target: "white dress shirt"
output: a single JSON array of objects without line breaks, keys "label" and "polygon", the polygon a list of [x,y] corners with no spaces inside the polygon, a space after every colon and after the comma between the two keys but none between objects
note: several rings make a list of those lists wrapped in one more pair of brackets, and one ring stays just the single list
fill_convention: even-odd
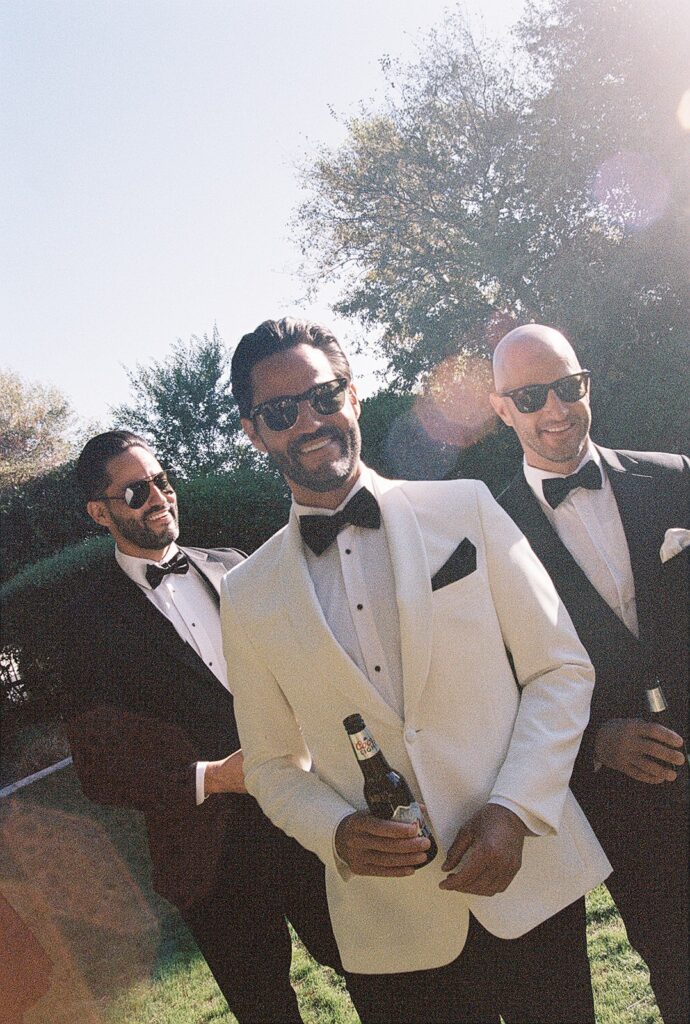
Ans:
[{"label": "white dress shirt", "polygon": [[[151,564],[158,566],[158,562],[125,554],[116,547],[115,556],[118,563],[127,576],[137,584],[152,604],[172,623],[182,640],[187,642],[213,673],[223,686],[227,688],[226,662],[224,658],[218,607],[209,593],[206,585],[192,565],[186,574],[169,573],[154,590],[146,578],[147,567]],[[207,762],[199,761],[196,767],[196,800],[198,805],[205,799],[204,786],[204,776]],[[162,561],[168,561],[179,551],[178,545],[172,542]]]},{"label": "white dress shirt", "polygon": [[639,636],[634,581],[627,542],[614,493],[598,452],[591,443],[579,464],[577,470],[592,459],[599,467],[602,477],[602,489],[595,490],[579,487],[572,490],[554,510],[545,499],[542,486],[543,480],[564,475],[540,470],[528,465],[525,458],[523,465],[526,480],[555,531],[594,587],[619,618],[635,636]]},{"label": "white dress shirt", "polygon": [[[399,623],[393,572],[383,524],[379,530],[349,525],[342,529],[333,543],[318,557],[304,543],[304,551],[309,571],[324,617],[337,641],[381,695],[386,703],[403,719],[404,715]],[[300,516],[314,514],[333,515],[345,505],[367,481],[369,470],[363,466],[361,475],[343,503],[336,509],[322,509],[304,506],[293,501],[292,514]]]}]

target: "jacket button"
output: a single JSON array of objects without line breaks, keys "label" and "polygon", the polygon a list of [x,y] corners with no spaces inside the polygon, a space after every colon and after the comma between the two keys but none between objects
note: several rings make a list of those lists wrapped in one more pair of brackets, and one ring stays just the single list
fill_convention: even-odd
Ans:
[{"label": "jacket button", "polygon": [[408,743],[412,743],[415,742],[416,736],[416,731],[412,728],[407,728],[405,731],[405,738]]}]

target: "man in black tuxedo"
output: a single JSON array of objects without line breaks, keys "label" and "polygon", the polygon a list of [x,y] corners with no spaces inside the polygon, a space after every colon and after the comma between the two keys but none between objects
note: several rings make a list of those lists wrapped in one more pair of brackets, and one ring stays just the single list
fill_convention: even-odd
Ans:
[{"label": "man in black tuxedo", "polygon": [[155,889],[178,907],[240,1024],[301,1022],[289,976],[291,949],[287,915],[316,959],[339,970],[339,957],[329,922],[321,862],[271,824],[245,790],[242,757],[222,649],[219,616],[219,588],[222,577],[245,557],[235,549],[207,550],[177,547],[178,517],[176,494],[145,440],[127,431],[110,431],[90,439],[80,456],[76,472],[91,517],[110,532],[116,543],[115,553],[85,578],[78,594],[71,594],[70,634],[62,640],[68,729],[75,765],[85,794],[98,802],[136,808],[145,814]]},{"label": "man in black tuxedo", "polygon": [[[517,433],[525,455],[522,468],[498,500],[525,534],[550,574],[596,669],[591,711],[571,783],[615,870],[607,881],[633,945],[649,965],[652,984],[665,1024],[688,1022],[688,766],[681,750],[681,732],[688,737],[688,547],[690,520],[690,460],[680,455],[607,450],[590,442],[589,376],[565,337],[552,328],[532,324],[513,330],[500,341],[494,353],[495,393],[490,397],[496,413]],[[645,692],[660,687],[677,723],[678,732],[647,720]]]}]

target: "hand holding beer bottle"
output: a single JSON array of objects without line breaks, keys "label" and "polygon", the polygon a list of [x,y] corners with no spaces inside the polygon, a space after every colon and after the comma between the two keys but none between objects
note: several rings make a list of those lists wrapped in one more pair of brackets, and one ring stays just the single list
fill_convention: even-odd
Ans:
[{"label": "hand holding beer bottle", "polygon": [[400,877],[411,874],[431,860],[437,854],[437,847],[420,807],[404,778],[390,767],[360,715],[350,715],[344,723],[364,778],[364,795],[371,814],[360,812],[349,816],[341,822],[336,833],[336,848],[339,855],[356,874]]},{"label": "hand holding beer bottle", "polygon": [[690,761],[684,737],[684,733],[668,706],[659,678],[655,677],[652,684],[645,690],[646,716],[648,721],[655,722],[669,730],[682,740],[682,745],[676,745],[669,748],[675,752],[683,755],[683,761],[673,765],[676,775],[675,779],[670,783],[673,787],[672,794],[679,802],[687,802],[690,785]]}]

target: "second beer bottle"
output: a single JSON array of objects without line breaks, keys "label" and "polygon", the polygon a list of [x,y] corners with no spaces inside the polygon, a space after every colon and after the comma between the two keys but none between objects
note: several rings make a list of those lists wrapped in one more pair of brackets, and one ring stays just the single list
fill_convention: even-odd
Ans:
[{"label": "second beer bottle", "polygon": [[431,844],[425,863],[415,866],[421,868],[433,860],[437,853],[437,846],[420,807],[403,775],[392,769],[365,724],[361,715],[353,714],[344,719],[343,723],[351,741],[355,755],[364,778],[364,796],[370,812],[377,818],[418,823],[418,835],[428,838]]}]

